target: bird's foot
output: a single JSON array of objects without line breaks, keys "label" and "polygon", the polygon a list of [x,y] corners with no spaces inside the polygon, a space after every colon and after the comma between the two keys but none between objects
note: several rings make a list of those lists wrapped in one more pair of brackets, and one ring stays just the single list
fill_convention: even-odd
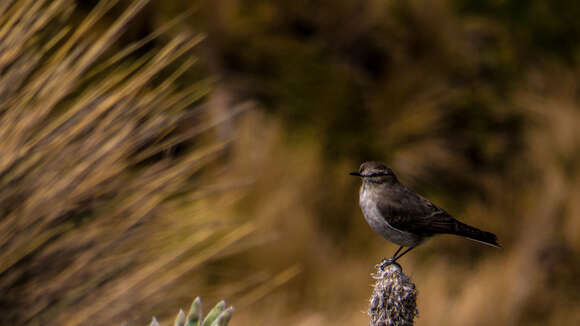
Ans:
[{"label": "bird's foot", "polygon": [[384,258],[379,266],[379,268],[382,272],[384,269],[384,268],[396,262],[393,258]]},{"label": "bird's foot", "polygon": [[402,272],[402,266],[397,263],[396,259],[390,258],[384,258],[380,264],[378,265],[377,266],[381,272],[384,272],[386,267],[392,265],[400,272]]}]

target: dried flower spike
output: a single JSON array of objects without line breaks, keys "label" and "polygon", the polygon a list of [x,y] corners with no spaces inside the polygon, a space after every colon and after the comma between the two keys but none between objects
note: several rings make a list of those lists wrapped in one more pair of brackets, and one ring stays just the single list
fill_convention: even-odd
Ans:
[{"label": "dried flower spike", "polygon": [[370,301],[368,313],[370,317],[370,326],[394,326],[413,325],[414,318],[418,313],[416,306],[417,291],[410,278],[403,273],[400,265],[395,263],[385,267],[383,271],[377,264],[377,273],[372,275],[376,281]]}]

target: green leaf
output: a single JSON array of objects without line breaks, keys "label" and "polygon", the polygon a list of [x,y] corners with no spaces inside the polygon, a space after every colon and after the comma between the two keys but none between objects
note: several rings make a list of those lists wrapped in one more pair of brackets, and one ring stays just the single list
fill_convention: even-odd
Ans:
[{"label": "green leaf", "polygon": [[151,322],[149,326],[160,326],[160,325],[156,318],[154,317],[153,317]]},{"label": "green leaf", "polygon": [[187,321],[186,326],[199,326],[202,320],[202,312],[201,301],[200,297],[196,297],[192,304],[187,317]]},{"label": "green leaf", "polygon": [[211,325],[212,326],[226,326],[231,318],[233,313],[234,309],[233,307],[229,307],[229,308],[222,312],[218,317]]},{"label": "green leaf", "polygon": [[177,326],[184,326],[186,321],[186,317],[184,312],[181,308],[176,318],[174,325]]},{"label": "green leaf", "polygon": [[210,311],[205,319],[202,324],[202,326],[211,326],[212,324],[216,319],[222,312],[225,309],[226,305],[225,301],[222,300]]}]

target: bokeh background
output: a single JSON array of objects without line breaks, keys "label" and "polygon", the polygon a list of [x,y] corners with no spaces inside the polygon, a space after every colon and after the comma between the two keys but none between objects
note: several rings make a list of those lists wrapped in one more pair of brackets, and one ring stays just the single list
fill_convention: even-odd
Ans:
[{"label": "bokeh background", "polygon": [[501,251],[449,235],[436,238],[402,259],[402,264],[419,289],[417,325],[580,325],[580,62],[580,5],[577,1],[371,0],[272,1],[262,0],[2,0],[0,6],[0,325],[145,325],[155,314],[165,325],[196,296],[202,296],[207,309],[222,297],[237,308],[231,325],[365,325],[373,266],[397,248],[374,234],[364,221],[357,204],[359,180],[348,176],[364,160],[385,160],[405,183],[466,222],[496,233],[504,247]]}]

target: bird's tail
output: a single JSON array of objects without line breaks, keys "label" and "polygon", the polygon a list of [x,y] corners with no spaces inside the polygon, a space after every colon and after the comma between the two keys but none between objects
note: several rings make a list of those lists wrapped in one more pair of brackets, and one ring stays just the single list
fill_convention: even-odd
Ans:
[{"label": "bird's tail", "polygon": [[458,221],[456,221],[455,230],[454,234],[458,235],[463,236],[472,240],[486,244],[492,246],[499,248],[503,247],[498,243],[497,236],[490,232],[486,232]]}]

